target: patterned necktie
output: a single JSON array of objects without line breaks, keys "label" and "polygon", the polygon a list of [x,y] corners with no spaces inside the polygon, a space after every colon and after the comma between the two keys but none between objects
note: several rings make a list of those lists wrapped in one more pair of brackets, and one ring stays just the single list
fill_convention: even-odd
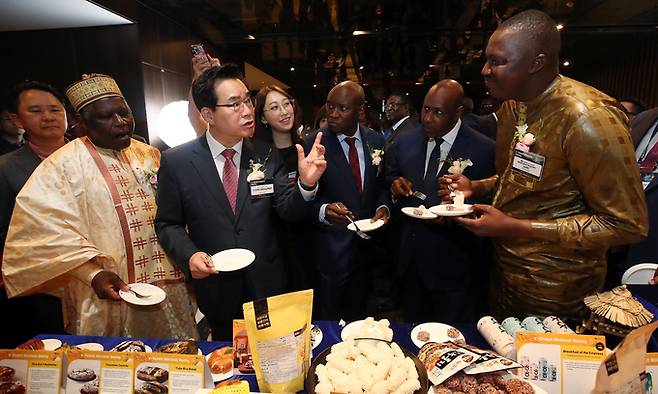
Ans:
[{"label": "patterned necktie", "polygon": [[362,185],[360,167],[358,155],[357,150],[355,145],[356,139],[355,137],[347,137],[345,140],[349,147],[348,155],[350,168],[355,180],[358,192],[361,193],[362,191]]},{"label": "patterned necktie", "polygon": [[424,179],[424,185],[423,185],[425,194],[429,195],[437,190],[438,190],[438,177],[437,179],[440,157],[441,156],[440,149],[440,145],[443,140],[441,139],[436,139],[434,148],[431,152]]},{"label": "patterned necktie", "polygon": [[[658,143],[655,143],[653,147],[647,152],[639,163],[640,171],[643,173],[649,173],[653,172],[656,168],[656,164],[658,161]],[[649,141],[651,141],[658,130],[658,125],[656,125],[650,137]]]},{"label": "patterned necktie", "polygon": [[237,190],[238,181],[237,176],[237,169],[233,160],[236,151],[231,148],[226,148],[221,154],[226,159],[223,168],[223,176],[222,178],[224,189],[230,205],[234,213],[236,212]]}]

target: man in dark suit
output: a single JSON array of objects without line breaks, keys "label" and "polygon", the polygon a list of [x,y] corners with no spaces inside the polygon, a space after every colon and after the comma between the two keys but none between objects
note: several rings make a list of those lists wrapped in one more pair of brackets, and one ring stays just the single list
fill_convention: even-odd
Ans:
[{"label": "man in dark suit", "polygon": [[392,143],[401,133],[415,129],[418,125],[416,121],[411,118],[411,111],[408,96],[403,94],[391,94],[387,100],[385,110],[386,117],[390,125],[390,127],[384,130],[387,145],[388,144]]},{"label": "man in dark suit", "polygon": [[[67,124],[62,95],[51,86],[41,82],[27,81],[19,84],[11,91],[9,108],[11,121],[24,130],[29,137],[29,143],[14,151],[0,157],[0,262],[16,197],[30,176],[45,157],[65,144],[64,134]],[[1,341],[0,348],[11,348],[39,333],[60,333],[64,331],[61,304],[60,299],[49,295],[41,294],[15,298],[8,300],[2,283],[0,299],[2,309],[22,323],[18,326],[6,325],[7,335]]]},{"label": "man in dark suit", "polygon": [[[317,182],[327,165],[323,158],[324,148],[316,142],[304,158],[302,147],[298,146],[299,179],[297,184],[290,184],[282,162],[276,151],[263,142],[247,140],[254,128],[253,101],[238,69],[234,64],[209,68],[193,82],[192,92],[198,109],[209,126],[208,132],[197,139],[164,152],[158,176],[158,208],[155,220],[157,234],[162,246],[188,276],[193,278],[199,308],[207,318],[215,339],[227,340],[231,337],[232,319],[242,317],[242,303],[283,292],[285,274],[274,232],[274,215],[278,213],[284,219],[293,221],[303,219],[307,214],[307,208],[317,189]],[[256,260],[244,270],[217,273],[209,256],[220,251],[233,248],[244,248],[255,252]]]},{"label": "man in dark suit", "polygon": [[[317,199],[311,211],[311,219],[315,222],[314,233],[314,261],[319,274],[319,299],[321,319],[336,319],[341,318],[350,320],[363,318],[367,302],[368,279],[368,268],[372,247],[371,242],[357,237],[355,233],[347,229],[348,219],[357,220],[370,218],[374,221],[381,219],[387,223],[389,198],[380,165],[385,140],[381,134],[359,126],[358,115],[364,104],[364,92],[360,85],[348,80],[335,86],[328,94],[326,103],[328,123],[327,130],[321,141],[326,148],[327,170],[320,179]],[[305,141],[305,150],[309,151],[312,141],[311,137]]]},{"label": "man in dark suit", "polygon": [[22,130],[15,126],[10,117],[10,111],[1,104],[0,105],[0,116],[0,156],[18,149],[25,143],[23,136]]},{"label": "man in dark suit", "polygon": [[[402,215],[400,237],[399,270],[406,321],[436,321],[457,322],[474,321],[477,317],[478,309],[486,282],[482,276],[487,269],[486,243],[453,223],[439,219],[429,222]],[[447,173],[452,161],[470,159],[474,165],[466,168],[465,173],[474,176],[491,176],[494,172],[494,142],[463,124],[460,119],[464,92],[459,83],[453,80],[442,80],[429,90],[424,100],[421,115],[422,127],[400,136],[387,152],[387,180],[391,183],[390,192],[400,207],[415,207],[422,204],[428,207],[440,204],[438,178]],[[414,190],[421,192],[427,197],[424,201],[413,195]]]}]

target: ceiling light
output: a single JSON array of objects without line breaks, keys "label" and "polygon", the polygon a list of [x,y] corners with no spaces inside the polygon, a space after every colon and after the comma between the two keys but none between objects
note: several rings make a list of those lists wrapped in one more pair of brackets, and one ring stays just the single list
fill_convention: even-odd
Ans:
[{"label": "ceiling light", "polygon": [[471,81],[466,81],[465,83],[466,85],[470,85],[471,83]]},{"label": "ceiling light", "polygon": [[562,30],[564,27],[565,26],[561,23],[558,23],[556,26],[557,30]]},{"label": "ceiling light", "polygon": [[246,36],[245,39],[250,40],[255,40],[255,37],[254,36],[249,34],[249,35]]},{"label": "ceiling light", "polygon": [[360,66],[359,69],[362,70],[364,69],[364,66]]},{"label": "ceiling light", "polygon": [[423,85],[423,82],[416,82],[415,85]]},{"label": "ceiling light", "polygon": [[295,68],[294,67],[290,67],[290,71],[295,71]]},{"label": "ceiling light", "polygon": [[407,92],[404,94],[408,96],[410,94]]},{"label": "ceiling light", "polygon": [[360,30],[357,30],[353,31],[353,36],[368,35],[372,33],[370,31]]},{"label": "ceiling light", "polygon": [[568,67],[566,66],[570,66],[571,62],[570,64],[570,61],[566,60],[563,62],[563,66]]},{"label": "ceiling light", "polygon": [[317,86],[317,84],[313,84],[313,88],[316,88]]}]

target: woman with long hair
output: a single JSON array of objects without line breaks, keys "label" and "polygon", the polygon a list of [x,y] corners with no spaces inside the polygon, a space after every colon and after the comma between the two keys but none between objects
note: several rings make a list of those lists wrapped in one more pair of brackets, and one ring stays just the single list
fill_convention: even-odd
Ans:
[{"label": "woman with long hair", "polygon": [[263,88],[255,95],[255,129],[254,138],[270,143],[277,149],[285,164],[289,175],[289,181],[294,182],[297,176],[297,152],[294,144],[301,142],[298,131],[301,121],[301,112],[298,105],[293,97],[283,89],[275,85],[270,85]]}]

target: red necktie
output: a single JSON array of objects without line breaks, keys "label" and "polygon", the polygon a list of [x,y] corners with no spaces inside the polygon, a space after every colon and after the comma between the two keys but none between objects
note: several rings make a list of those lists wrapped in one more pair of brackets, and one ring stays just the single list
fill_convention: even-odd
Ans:
[{"label": "red necktie", "polygon": [[362,191],[362,185],[360,167],[358,155],[355,145],[356,137],[347,137],[345,140],[349,146],[348,156],[349,158],[349,163],[353,176],[354,176],[358,192],[361,193]]},{"label": "red necktie", "polygon": [[645,173],[649,173],[653,172],[656,167],[656,163],[658,162],[658,143],[656,143],[639,164],[641,172]]},{"label": "red necktie", "polygon": [[235,155],[236,151],[230,148],[226,148],[221,154],[226,159],[223,168],[223,175],[222,179],[225,191],[230,205],[234,213],[236,212],[237,190],[237,185],[238,181],[237,176],[237,169],[233,160],[233,156]]}]

